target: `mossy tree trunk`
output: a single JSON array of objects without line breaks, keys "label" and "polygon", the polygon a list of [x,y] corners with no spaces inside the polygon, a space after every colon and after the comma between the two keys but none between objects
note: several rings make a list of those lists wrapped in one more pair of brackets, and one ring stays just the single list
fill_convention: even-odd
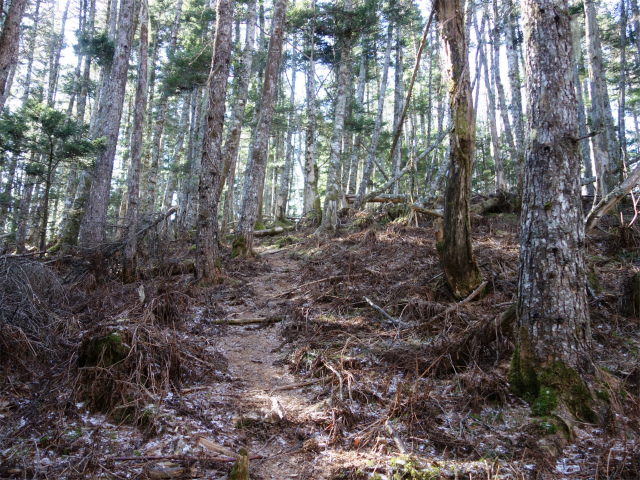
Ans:
[{"label": "mossy tree trunk", "polygon": [[445,61],[447,70],[450,107],[453,129],[450,135],[449,174],[445,191],[443,246],[441,260],[447,282],[456,297],[464,298],[479,286],[482,280],[481,274],[473,256],[471,241],[471,231],[469,210],[471,174],[475,143],[475,117],[472,98],[468,60],[468,45],[465,35],[464,12],[460,0],[437,0],[434,5],[439,22],[441,35],[444,41]]},{"label": "mossy tree trunk", "polygon": [[519,347],[512,365],[512,385],[535,399],[539,386],[552,387],[546,378],[561,365],[566,369],[575,370],[584,379],[595,373],[590,354],[590,331],[586,295],[587,278],[584,259],[584,226],[580,195],[580,175],[581,163],[572,57],[571,27],[566,0],[525,0],[523,4],[528,100],[528,138],[525,159],[525,170],[521,224],[518,300]]},{"label": "mossy tree trunk", "polygon": [[222,140],[227,86],[231,60],[231,41],[234,4],[233,0],[217,0],[214,48],[208,83],[209,95],[206,130],[203,145],[200,180],[198,191],[199,199],[197,219],[197,276],[206,281],[216,280],[219,275],[219,229],[218,220],[219,188],[222,164]]}]

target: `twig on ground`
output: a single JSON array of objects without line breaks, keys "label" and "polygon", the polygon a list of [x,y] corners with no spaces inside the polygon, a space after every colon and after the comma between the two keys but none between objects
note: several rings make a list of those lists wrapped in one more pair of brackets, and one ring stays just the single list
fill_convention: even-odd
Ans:
[{"label": "twig on ground", "polygon": [[[337,275],[335,276],[327,277],[322,279],[307,283],[293,288],[283,292],[282,292],[267,298],[275,298],[286,295],[295,291],[309,286],[327,281],[344,278],[348,275]],[[349,275],[350,278],[361,276],[365,274],[357,274],[355,275]]]},{"label": "twig on ground", "polygon": [[365,296],[364,299],[367,303],[379,312],[394,324],[398,324],[399,322],[398,320],[390,315],[386,312],[380,307],[373,303],[369,298]]},{"label": "twig on ground", "polygon": [[448,315],[462,306],[468,303],[481,293],[488,283],[488,281],[484,281],[481,285],[468,296],[463,300],[448,308],[446,310],[435,316],[431,320]]}]

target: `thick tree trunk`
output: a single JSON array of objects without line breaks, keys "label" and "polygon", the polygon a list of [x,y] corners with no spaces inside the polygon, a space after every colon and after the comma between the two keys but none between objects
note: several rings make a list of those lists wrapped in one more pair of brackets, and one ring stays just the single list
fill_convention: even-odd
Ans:
[{"label": "thick tree trunk", "polygon": [[352,0],[345,0],[343,9],[344,23],[340,37],[342,44],[340,62],[338,67],[336,100],[334,112],[334,120],[329,159],[329,167],[327,177],[327,188],[321,225],[315,233],[319,234],[335,230],[337,226],[337,209],[340,198],[339,177],[341,162],[341,148],[346,108],[347,86],[349,68],[352,30],[351,30]]},{"label": "thick tree trunk", "polygon": [[456,297],[464,298],[476,289],[483,279],[473,256],[471,241],[471,230],[469,214],[470,187],[475,141],[475,118],[470,85],[467,40],[464,35],[464,16],[460,1],[437,0],[435,6],[440,24],[440,30],[444,43],[449,91],[450,106],[453,128],[450,138],[450,157],[449,174],[445,191],[443,243],[441,261],[447,282]]},{"label": "thick tree trunk", "polygon": [[517,315],[519,328],[518,337],[519,346],[514,355],[511,374],[512,388],[535,399],[540,386],[537,375],[541,369],[559,362],[578,371],[582,376],[594,373],[589,353],[590,335],[586,291],[586,272],[584,262],[584,232],[580,193],[580,157],[575,92],[573,83],[570,21],[566,0],[523,0],[528,100],[528,145],[526,154],[521,231]]},{"label": "thick tree trunk", "polygon": [[4,23],[0,35],[0,98],[4,98],[7,80],[11,70],[13,62],[17,60],[16,54],[18,49],[20,34],[20,26],[26,5],[27,0],[12,0],[8,10],[4,19]]},{"label": "thick tree trunk", "polygon": [[126,240],[126,245],[124,249],[124,262],[123,275],[126,280],[133,280],[135,273],[136,266],[135,262],[137,250],[137,237],[140,194],[139,193],[140,169],[143,146],[143,138],[147,97],[148,46],[148,9],[147,0],[142,0],[140,10],[140,26],[136,91],[133,119],[133,130],[131,142],[131,161],[129,167],[127,183],[127,208],[124,223],[124,231],[123,236]]},{"label": "thick tree trunk", "polygon": [[354,209],[361,209],[363,204],[364,197],[368,188],[371,188],[371,178],[380,130],[382,125],[382,117],[384,109],[384,100],[388,77],[388,72],[390,61],[390,57],[393,34],[392,25],[388,26],[387,39],[385,55],[379,93],[377,113],[366,162],[364,168],[362,177],[354,205]]},{"label": "thick tree trunk", "polygon": [[214,50],[208,83],[209,95],[209,102],[207,118],[207,128],[203,146],[200,181],[198,190],[199,198],[197,221],[197,259],[196,263],[197,277],[206,282],[217,281],[220,275],[218,242],[219,242],[218,214],[220,171],[222,164],[222,142],[226,95],[231,59],[231,41],[234,5],[233,0],[217,0]]},{"label": "thick tree trunk", "polygon": [[244,188],[240,220],[234,242],[234,254],[252,255],[253,233],[258,213],[259,196],[264,183],[268,144],[278,80],[278,74],[282,52],[284,19],[287,2],[286,0],[276,0],[274,7],[263,87],[261,98],[261,106],[256,128],[256,134],[250,158],[248,162]]},{"label": "thick tree trunk", "polygon": [[119,17],[119,24],[111,78],[109,82],[108,96],[110,100],[109,108],[104,112],[105,116],[99,135],[106,139],[106,146],[98,153],[89,195],[79,234],[81,244],[86,247],[95,246],[104,242],[111,180],[116,147],[119,133],[121,117],[123,108],[129,61],[134,25],[134,0],[122,0],[122,4]]}]

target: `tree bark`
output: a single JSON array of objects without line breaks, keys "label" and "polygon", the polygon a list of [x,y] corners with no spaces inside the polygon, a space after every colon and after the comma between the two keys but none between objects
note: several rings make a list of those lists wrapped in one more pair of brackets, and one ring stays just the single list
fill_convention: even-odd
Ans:
[{"label": "tree bark", "polygon": [[[247,101],[252,68],[253,54],[255,39],[255,33],[257,16],[256,11],[256,0],[249,0],[248,5],[245,44],[243,52],[242,64],[237,84],[237,93],[230,126],[228,132],[227,138],[222,152],[224,169],[222,175],[219,189],[221,194],[226,180],[230,174],[230,170],[236,162],[238,154],[245,110]],[[233,190],[233,181],[228,182],[228,189]]]},{"label": "tree bark", "polygon": [[231,59],[231,43],[234,4],[233,0],[217,0],[214,48],[211,69],[208,82],[209,100],[206,131],[203,146],[200,181],[198,190],[199,200],[197,219],[197,250],[196,265],[197,277],[206,282],[217,281],[220,275],[219,258],[219,237],[218,214],[220,173],[222,165],[222,142],[226,95]]},{"label": "tree bark", "polygon": [[367,160],[365,164],[361,181],[358,190],[357,196],[354,205],[354,209],[361,209],[363,204],[363,200],[367,190],[372,186],[370,181],[373,168],[375,155],[382,122],[382,117],[384,109],[385,92],[387,84],[392,40],[393,36],[393,30],[391,25],[388,26],[387,39],[385,55],[379,93],[377,114],[369,148]]},{"label": "tree bark", "polygon": [[460,0],[437,0],[434,5],[440,24],[440,31],[443,39],[448,79],[450,109],[453,127],[450,137],[449,172],[445,191],[443,243],[441,261],[447,282],[456,298],[465,298],[478,287],[482,281],[482,276],[473,256],[471,241],[471,232],[469,208],[472,166],[475,143],[475,120],[468,62],[468,45],[464,33],[464,15]]},{"label": "tree bark", "polygon": [[[167,111],[167,105],[169,97],[168,92],[163,90],[156,108],[157,110],[157,116],[154,128],[151,150],[151,162],[149,171],[145,196],[145,201],[143,205],[143,212],[146,214],[153,214],[155,210],[155,206],[158,194],[157,189],[157,181],[160,168],[161,148],[161,141],[163,134]],[[170,36],[170,40],[167,49],[168,56],[172,55],[176,48],[183,2],[182,0],[177,0]]]},{"label": "tree bark", "polygon": [[[583,93],[579,75],[579,66],[582,61],[581,33],[579,23],[577,17],[573,17],[571,23],[573,54],[573,73],[576,92],[577,108],[579,131],[583,163],[585,172],[585,177],[593,177],[592,163],[589,142],[587,135],[586,120],[583,99]],[[587,185],[587,194],[594,195],[595,191],[593,184]]]},{"label": "tree bark", "polygon": [[334,120],[329,159],[329,168],[327,176],[327,188],[321,224],[315,234],[319,234],[335,230],[337,226],[337,209],[340,198],[339,177],[341,162],[341,148],[346,108],[347,86],[349,68],[352,30],[351,30],[352,0],[345,0],[343,9],[344,23],[340,37],[342,43],[340,63],[338,67],[336,100],[334,112]]},{"label": "tree bark", "polygon": [[317,194],[316,155],[316,102],[315,79],[315,62],[314,58],[315,38],[315,0],[312,0],[313,17],[309,34],[310,42],[310,55],[306,75],[307,125],[305,135],[304,199],[303,214],[307,215],[314,210],[318,219],[321,215],[320,205],[316,205]]},{"label": "tree bark", "polygon": [[[403,60],[402,29],[399,23],[396,32],[396,46],[395,69],[394,94],[394,112],[393,127],[392,131],[396,132],[398,128],[404,107],[403,82]],[[402,152],[402,137],[400,137],[393,153],[391,167],[391,177],[396,176],[400,173]],[[399,182],[394,182],[391,193],[395,194],[399,193]]]},{"label": "tree bark", "polygon": [[573,83],[571,31],[567,0],[523,0],[528,100],[528,126],[529,136],[526,157],[521,228],[517,316],[519,345],[517,360],[524,387],[532,397],[537,396],[536,373],[555,362],[560,362],[584,374],[594,373],[589,353],[590,334],[585,284],[587,280],[584,262],[584,232],[580,193],[580,157],[575,92]]},{"label": "tree bark", "polygon": [[599,29],[597,23],[596,12],[594,0],[585,0],[584,4],[585,10],[585,20],[589,77],[591,88],[591,119],[592,131],[601,133],[592,138],[592,142],[598,179],[598,193],[603,197],[616,186],[614,172],[619,165],[619,150],[614,129],[612,116],[603,63]]},{"label": "tree bark", "polygon": [[289,186],[291,175],[291,171],[293,167],[293,145],[292,140],[296,122],[295,121],[296,112],[295,101],[295,92],[297,64],[295,58],[297,47],[297,39],[295,36],[292,43],[292,67],[290,97],[291,109],[289,113],[286,146],[285,162],[280,184],[278,191],[275,216],[277,221],[286,222],[286,215],[289,191]]},{"label": "tree bark", "polygon": [[140,25],[137,78],[133,120],[133,130],[131,142],[131,161],[129,167],[127,183],[127,209],[124,224],[125,228],[123,236],[126,240],[126,245],[124,249],[124,262],[123,275],[126,280],[133,280],[136,268],[137,238],[136,233],[138,229],[140,168],[143,146],[143,138],[147,97],[148,46],[148,9],[147,0],[142,0],[140,11]]},{"label": "tree bark", "polygon": [[355,137],[354,143],[351,155],[349,181],[347,189],[347,194],[354,194],[356,190],[357,184],[358,169],[360,148],[362,143],[362,127],[361,123],[363,114],[364,95],[366,75],[366,63],[368,43],[366,40],[363,40],[361,57],[359,69],[358,82],[356,93],[356,105],[355,122],[358,127],[358,131]]},{"label": "tree bark", "polygon": [[279,67],[282,53],[284,19],[287,2],[286,0],[276,0],[274,7],[264,80],[261,98],[261,106],[258,118],[255,138],[250,159],[247,166],[240,220],[234,242],[234,254],[252,255],[253,232],[258,212],[258,197],[262,187],[263,189],[267,155],[267,150],[277,88]]},{"label": "tree bark", "polygon": [[106,230],[107,213],[114,158],[117,144],[124,101],[129,61],[134,25],[134,8],[135,0],[122,0],[119,18],[119,24],[111,78],[109,82],[108,95],[110,102],[109,108],[104,112],[105,118],[101,125],[100,135],[106,139],[106,145],[98,154],[95,165],[91,187],[79,234],[80,244],[86,247],[92,247],[104,242],[106,237]]},{"label": "tree bark", "polygon": [[26,5],[27,0],[12,0],[8,10],[4,19],[4,23],[0,35],[0,98],[4,98],[7,80],[10,73],[13,62],[17,60],[16,54],[18,49],[20,36],[20,26]]}]

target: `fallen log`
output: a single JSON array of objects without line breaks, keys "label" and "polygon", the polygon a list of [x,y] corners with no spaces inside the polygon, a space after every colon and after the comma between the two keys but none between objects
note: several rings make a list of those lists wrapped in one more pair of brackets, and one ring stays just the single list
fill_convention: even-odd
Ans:
[{"label": "fallen log", "polygon": [[588,233],[597,224],[604,214],[612,208],[636,186],[640,183],[640,166],[639,164],[628,177],[608,194],[598,202],[598,204],[591,210],[586,219],[585,224],[585,232]]},{"label": "fallen log", "polygon": [[294,226],[289,226],[287,227],[275,227],[270,229],[258,230],[254,231],[253,233],[254,237],[272,236],[289,231],[294,229]]},{"label": "fallen log", "polygon": [[[409,195],[397,194],[382,194],[368,199],[367,200],[368,203],[392,203],[397,204],[402,203],[406,203],[410,201]],[[357,195],[353,194],[346,194],[345,197],[348,203],[354,203],[356,199]]]},{"label": "fallen log", "polygon": [[409,204],[409,207],[415,212],[431,216],[438,218],[443,218],[443,213],[436,211],[423,208],[418,206],[414,204]]}]

